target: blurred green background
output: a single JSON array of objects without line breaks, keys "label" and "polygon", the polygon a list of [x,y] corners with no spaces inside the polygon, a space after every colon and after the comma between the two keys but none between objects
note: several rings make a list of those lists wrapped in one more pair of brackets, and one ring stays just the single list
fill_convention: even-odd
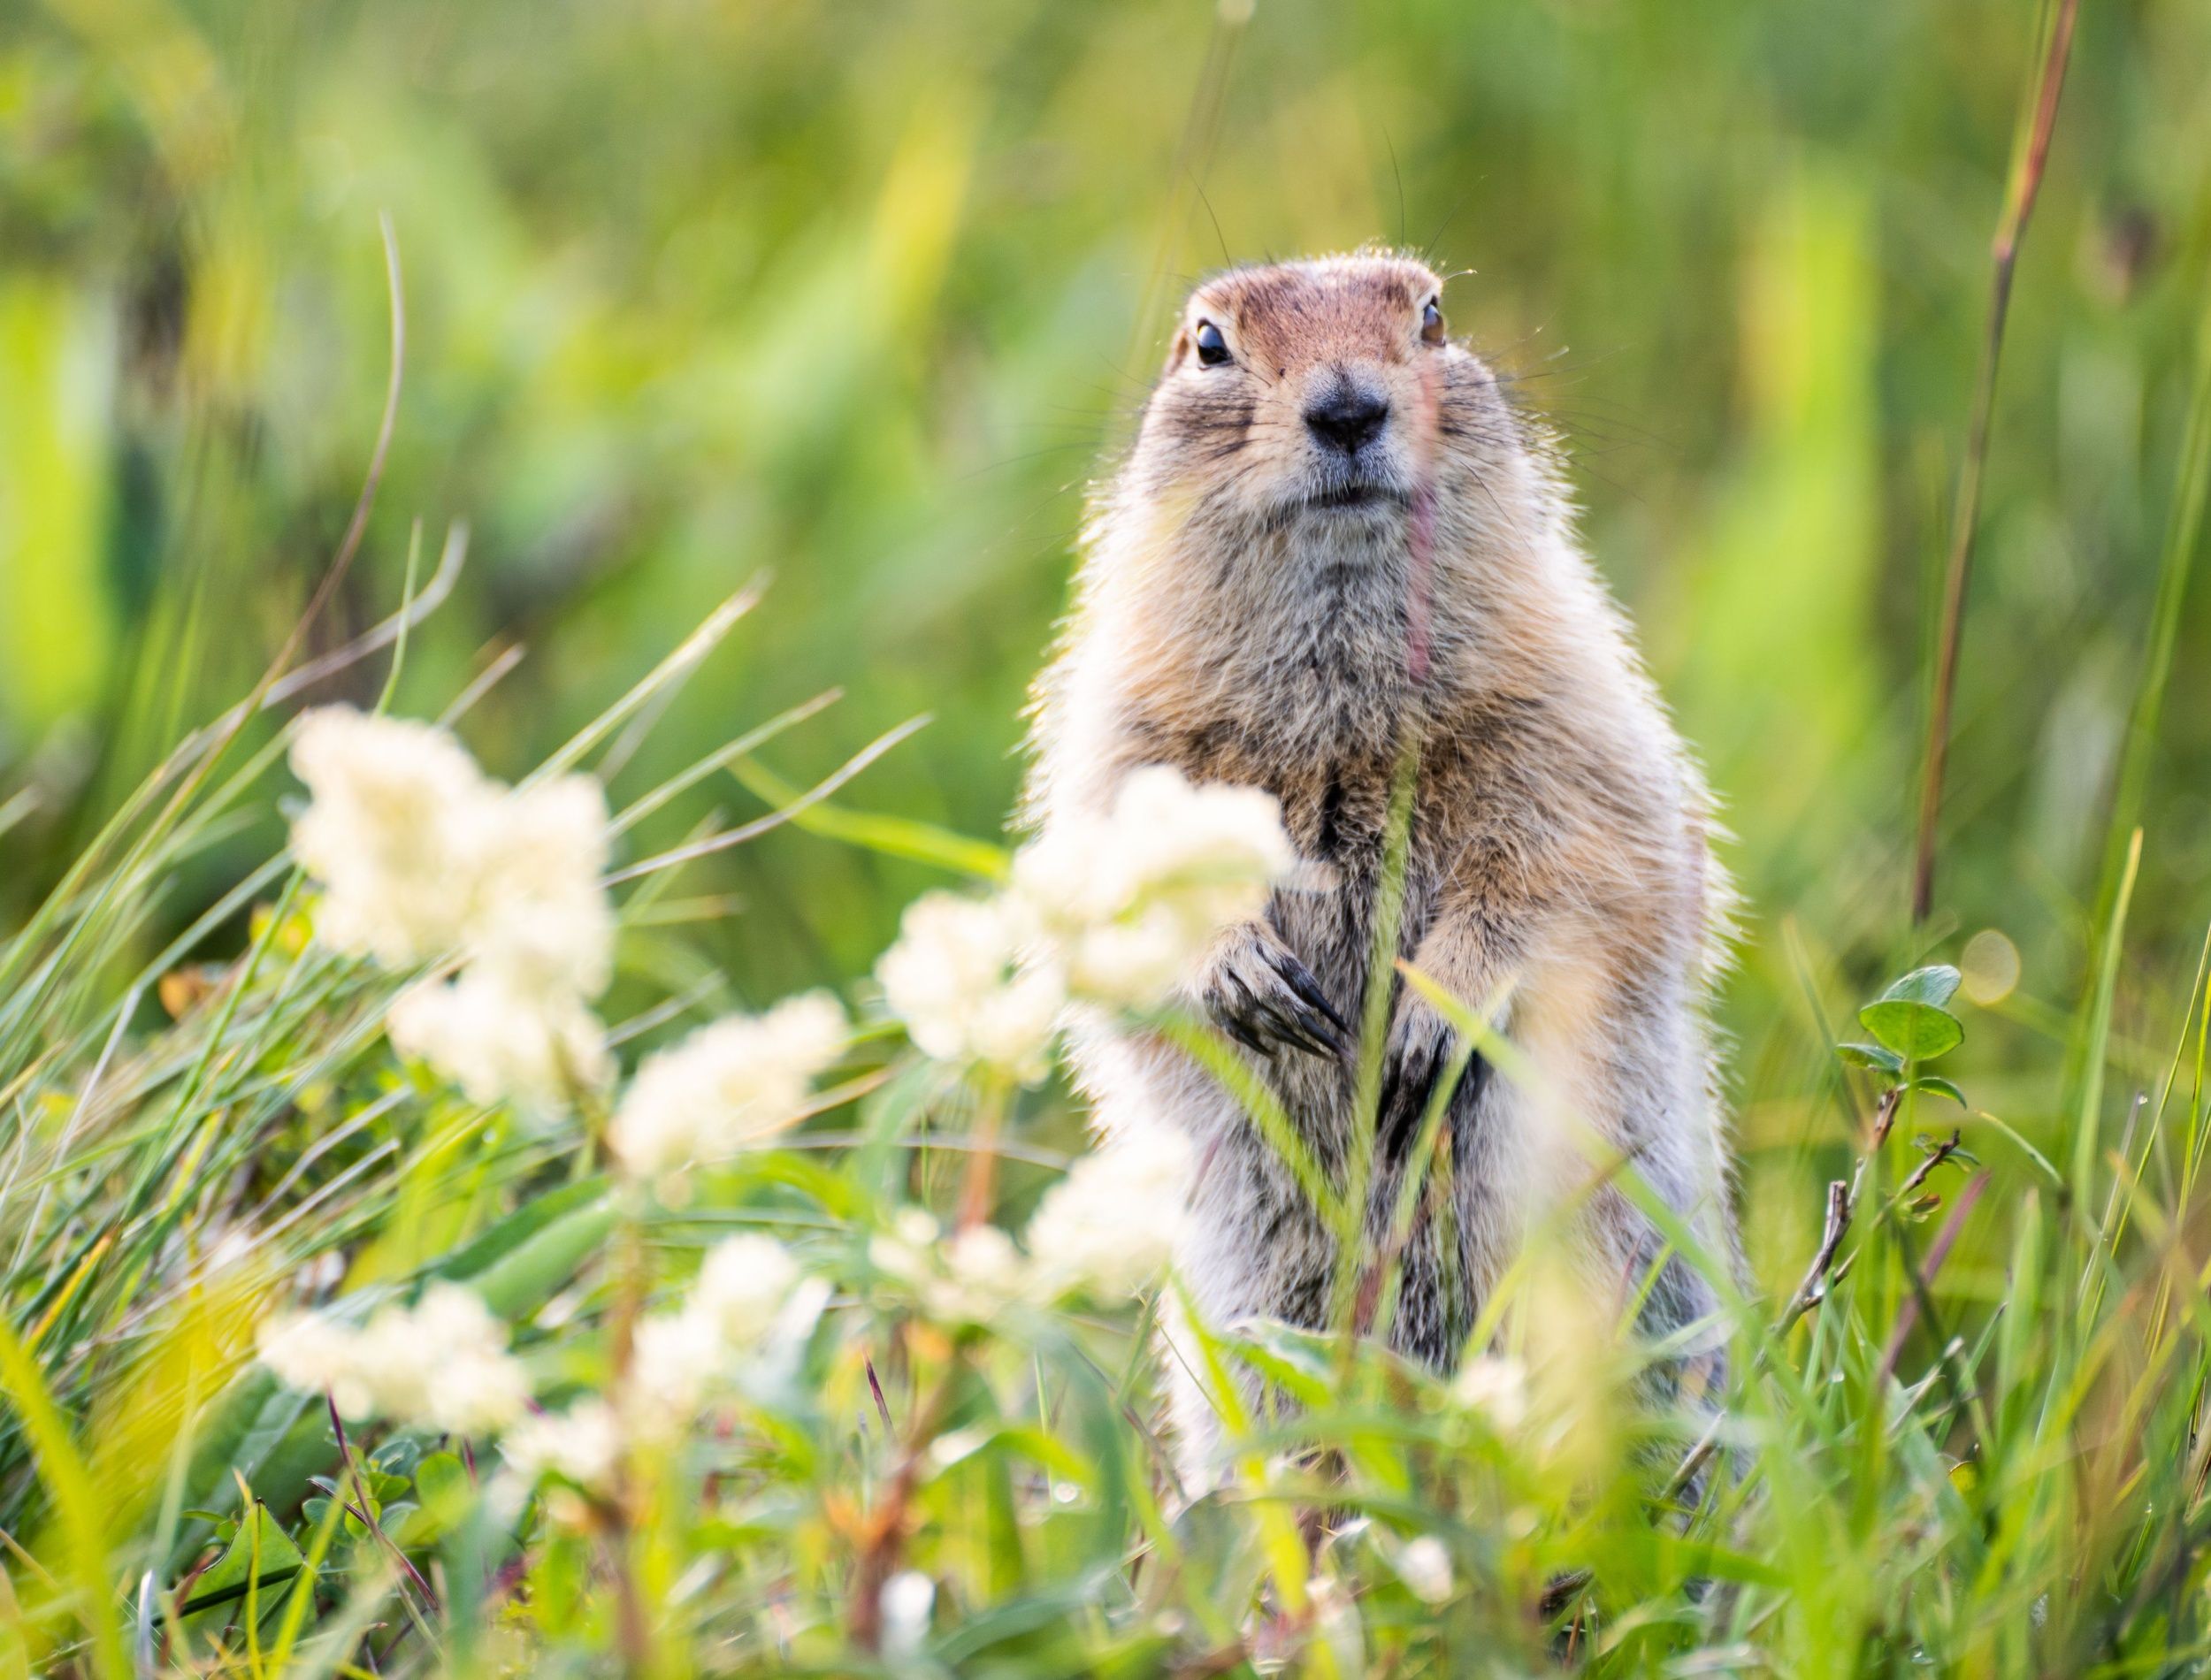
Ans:
[{"label": "blurred green background", "polygon": [[[781,706],[835,684],[847,698],[766,754],[779,775],[807,781],[911,714],[936,719],[847,792],[853,805],[995,833],[1018,785],[1021,702],[1063,603],[1085,485],[1140,402],[1175,293],[1221,261],[1401,241],[1457,269],[1450,314],[1565,437],[1592,542],[1728,806],[1749,939],[1728,998],[1756,1229],[1758,1164],[1844,1134],[1822,1017],[1917,953],[1904,913],[1932,616],[1986,298],[1989,239],[2037,40],[2026,0],[1696,4],[1260,2],[1248,18],[1196,4],[788,4],[784,0],[305,4],[8,0],[0,12],[0,915],[17,916],[172,739],[248,688],[319,577],[357,493],[381,406],[388,334],[378,213],[397,231],[409,333],[398,436],[362,561],[314,641],[328,648],[395,607],[412,524],[474,528],[464,580],[410,651],[400,708],[433,715],[507,643],[528,657],[469,717],[463,733],[495,772],[517,775],[613,699],[747,575],[773,569],[768,599],[687,690],[616,785],[631,793]],[[2024,254],[2000,391],[1946,821],[1936,949],[1994,928],[2021,953],[2018,989],[1974,1022],[1962,1073],[1978,1101],[2033,1134],[2057,1103],[2053,1033],[2078,993],[2122,731],[2138,684],[2211,253],[2211,8],[2196,0],[2099,0],[2085,8],[2047,187]],[[744,1001],[866,970],[926,872],[785,831],[689,874],[700,920],[624,950],[633,977],[719,963]],[[2211,906],[2211,591],[2189,600],[2153,783],[2121,1037],[2164,1043]],[[265,815],[176,889],[180,919],[274,842]],[[667,818],[667,832],[761,806],[726,779]],[[372,699],[376,661],[321,691]]]}]

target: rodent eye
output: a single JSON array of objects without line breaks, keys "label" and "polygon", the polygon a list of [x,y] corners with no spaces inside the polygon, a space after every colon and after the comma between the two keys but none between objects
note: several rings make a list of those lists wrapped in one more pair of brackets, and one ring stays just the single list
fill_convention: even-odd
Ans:
[{"label": "rodent eye", "polygon": [[1433,345],[1443,343],[1445,337],[1445,321],[1437,302],[1432,298],[1425,305],[1422,317],[1421,337],[1424,342]]},{"label": "rodent eye", "polygon": [[1199,364],[1208,367],[1219,366],[1231,358],[1224,337],[1218,327],[1211,321],[1199,321],[1194,338]]}]

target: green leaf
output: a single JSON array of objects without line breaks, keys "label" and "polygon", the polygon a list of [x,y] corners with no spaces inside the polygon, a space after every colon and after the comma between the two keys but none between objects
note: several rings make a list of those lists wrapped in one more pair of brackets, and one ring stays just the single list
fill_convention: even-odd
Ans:
[{"label": "green leaf", "polygon": [[[438,1271],[439,1275],[465,1280],[496,1316],[511,1320],[534,1311],[570,1280],[582,1260],[601,1249],[616,1218],[604,1179],[567,1187],[545,1199],[562,1203],[555,1218],[532,1219],[516,1238],[493,1245],[483,1239]],[[486,1236],[502,1234],[532,1210],[526,1207]],[[472,1263],[467,1271],[459,1269],[463,1259]],[[580,1190],[589,1194],[578,1198],[567,1193]]]},{"label": "green leaf", "polygon": [[1947,965],[1934,965],[1916,969],[1897,980],[1881,994],[1881,1000],[1918,1003],[1939,1009],[1955,994],[1961,981],[1960,970]]},{"label": "green leaf", "polygon": [[1962,1106],[1970,1106],[1960,1088],[1949,1080],[1932,1075],[1921,1075],[1913,1081],[1916,1088],[1931,1092],[1948,1097]]},{"label": "green leaf", "polygon": [[1902,1072],[1903,1059],[1893,1051],[1878,1046],[1851,1042],[1837,1046],[1836,1055],[1848,1065],[1894,1074]]},{"label": "green leaf", "polygon": [[1878,1042],[1906,1061],[1927,1061],[1947,1053],[1963,1040],[1962,1027],[1954,1018],[1938,1007],[1912,1000],[1886,999],[1869,1005],[1860,1012],[1860,1022]]},{"label": "green leaf", "polygon": [[[264,1367],[249,1366],[217,1408],[214,1418],[195,1439],[186,1487],[196,1508],[231,1511],[238,1499],[234,1475],[243,1475],[258,1493],[279,1509],[289,1509],[303,1493],[307,1474],[327,1465],[331,1459],[330,1432],[322,1397],[286,1390]],[[172,1565],[178,1569],[204,1548],[205,1535],[188,1525],[180,1533]]]},{"label": "green leaf", "polygon": [[570,1634],[583,1611],[590,1571],[589,1543],[571,1531],[559,1531],[539,1547],[528,1572],[529,1600],[540,1625],[550,1637],[560,1638]]},{"label": "green leaf", "polygon": [[243,1600],[250,1585],[264,1591],[258,1607],[264,1616],[278,1607],[283,1595],[264,1591],[294,1577],[306,1562],[303,1555],[262,1502],[254,1502],[250,1523],[243,1526],[219,1558],[193,1582],[191,1595],[178,1608],[187,1616]]},{"label": "green leaf", "polygon": [[1241,1328],[1240,1333],[1223,1345],[1226,1350],[1307,1406],[1324,1406],[1331,1396],[1334,1370],[1332,1348],[1325,1338],[1274,1320],[1259,1320]]},{"label": "green leaf", "polygon": [[[903,860],[916,861],[994,883],[1007,878],[1011,859],[1006,849],[909,818],[853,811],[822,801],[799,809],[790,819],[799,829]],[[784,781],[752,760],[741,760],[730,767],[731,775],[750,791],[777,810],[791,808],[805,790]]]},{"label": "green leaf", "polygon": [[452,1453],[441,1452],[426,1456],[417,1468],[415,1481],[416,1493],[425,1508],[449,1520],[465,1509],[473,1497],[473,1487],[463,1460]]},{"label": "green leaf", "polygon": [[1010,1454],[1024,1457],[1053,1473],[1057,1478],[1087,1486],[1096,1479],[1096,1467],[1067,1444],[1031,1424],[1020,1424],[951,1432],[939,1438],[931,1456],[933,1466],[941,1472],[979,1456]]},{"label": "green leaf", "polygon": [[437,1276],[455,1282],[467,1282],[484,1273],[548,1226],[575,1210],[590,1206],[603,1197],[608,1187],[604,1178],[594,1178],[569,1184],[545,1195],[533,1197],[433,1268]]}]

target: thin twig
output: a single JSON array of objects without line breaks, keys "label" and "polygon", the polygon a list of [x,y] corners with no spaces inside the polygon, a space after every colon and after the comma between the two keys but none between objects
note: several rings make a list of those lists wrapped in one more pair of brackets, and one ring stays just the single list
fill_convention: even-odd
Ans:
[{"label": "thin twig", "polygon": [[333,1394],[325,1393],[325,1399],[343,1463],[362,1497],[358,1505],[340,1496],[342,1507],[356,1516],[396,1561],[434,1612],[439,1607],[439,1598],[428,1580],[386,1532],[370,1508],[371,1492],[342,1422]]},{"label": "thin twig", "polygon": [[950,1407],[964,1361],[956,1352],[942,1377],[916,1413],[887,1492],[866,1517],[860,1554],[853,1573],[848,1615],[848,1634],[856,1647],[871,1653],[880,1648],[883,1629],[882,1592],[901,1561],[914,1501],[930,1448]]},{"label": "thin twig", "polygon": [[2014,164],[2003,211],[1993,243],[1990,304],[1970,417],[1966,453],[1961,467],[1946,577],[1935,680],[1926,747],[1913,884],[1912,917],[1915,925],[1924,922],[1932,905],[1938,822],[1947,756],[1964,601],[1970,574],[1997,376],[2017,254],[2039,191],[2069,58],[2078,0],[2061,0],[2038,85],[2032,123]]},{"label": "thin twig", "polygon": [[887,1400],[871,1356],[863,1360],[868,1384],[886,1434],[895,1429]]},{"label": "thin twig", "polygon": [[1955,1127],[1949,1138],[1928,1151],[1921,1165],[1909,1176],[1897,1191],[1894,1202],[1901,1205],[1922,1187],[1936,1167],[1950,1158],[1962,1149],[1962,1132]]},{"label": "thin twig", "polygon": [[1825,1221],[1822,1241],[1802,1281],[1777,1324],[1777,1335],[1786,1335],[1801,1317],[1822,1298],[1836,1254],[1850,1226],[1854,1200],[1848,1185],[1840,1180],[1831,1181],[1827,1187]]}]

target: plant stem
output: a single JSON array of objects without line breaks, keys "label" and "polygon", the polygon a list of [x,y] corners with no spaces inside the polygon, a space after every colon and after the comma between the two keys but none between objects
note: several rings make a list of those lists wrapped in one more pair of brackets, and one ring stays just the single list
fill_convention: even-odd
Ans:
[{"label": "plant stem", "polygon": [[[616,1603],[616,1630],[624,1673],[635,1680],[654,1671],[653,1633],[638,1572],[638,1543],[643,1504],[638,1470],[636,1444],[625,1422],[624,1446],[606,1510]],[[636,1329],[642,1312],[646,1290],[646,1254],[633,1209],[626,1206],[616,1234],[616,1281],[609,1323],[611,1392],[626,1396],[631,1385]]]},{"label": "plant stem", "polygon": [[942,1376],[916,1412],[888,1490],[867,1519],[865,1536],[853,1577],[849,1611],[848,1634],[856,1647],[869,1652],[878,1651],[883,1636],[881,1594],[902,1557],[913,1497],[919,1485],[929,1449],[950,1409],[965,1356],[956,1348]]},{"label": "plant stem", "polygon": [[969,1134],[975,1146],[970,1153],[955,1218],[955,1230],[961,1233],[987,1221],[993,1205],[998,1138],[1011,1098],[1011,1081],[993,1073],[984,1073],[976,1087],[976,1111]]},{"label": "plant stem", "polygon": [[1969,429],[1967,449],[1960,473],[1946,577],[1932,702],[1928,730],[1913,882],[1912,919],[1915,926],[1924,922],[1932,906],[1939,816],[1947,755],[1962,622],[2000,359],[2017,254],[2039,193],[2069,60],[2078,0],[2061,0],[2036,89],[2032,119],[2013,165],[2006,202],[1993,243],[1990,303]]}]

